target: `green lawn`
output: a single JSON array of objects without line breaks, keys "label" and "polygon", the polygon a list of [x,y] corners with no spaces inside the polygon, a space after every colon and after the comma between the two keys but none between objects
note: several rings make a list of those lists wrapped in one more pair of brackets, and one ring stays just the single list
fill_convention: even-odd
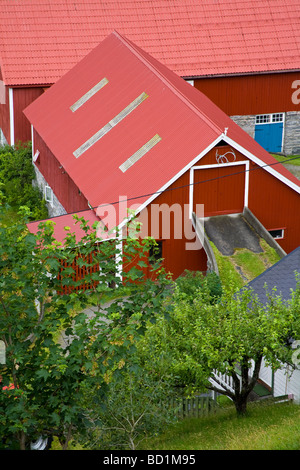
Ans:
[{"label": "green lawn", "polygon": [[247,416],[242,418],[237,417],[234,407],[230,405],[213,415],[201,418],[185,419],[170,428],[161,436],[145,442],[143,448],[147,450],[300,450],[300,406],[292,403],[268,404],[263,402],[249,403]]},{"label": "green lawn", "polygon": [[282,163],[291,164],[293,165],[300,166],[300,155],[291,155],[285,156],[276,154],[272,154],[273,157],[278,161]]}]

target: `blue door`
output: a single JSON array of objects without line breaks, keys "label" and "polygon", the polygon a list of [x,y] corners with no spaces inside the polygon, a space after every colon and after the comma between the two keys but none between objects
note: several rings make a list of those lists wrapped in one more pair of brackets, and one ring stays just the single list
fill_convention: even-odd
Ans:
[{"label": "blue door", "polygon": [[[283,115],[281,112],[280,114],[266,115],[261,115],[256,117],[255,134],[255,139],[263,148],[269,152],[277,153],[282,151],[283,122]],[[262,122],[264,118],[265,122]]]}]

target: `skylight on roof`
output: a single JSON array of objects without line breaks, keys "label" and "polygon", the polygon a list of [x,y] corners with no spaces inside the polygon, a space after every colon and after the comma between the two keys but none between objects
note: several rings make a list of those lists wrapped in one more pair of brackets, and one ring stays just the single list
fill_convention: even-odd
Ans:
[{"label": "skylight on roof", "polygon": [[124,109],[89,139],[76,150],[73,153],[76,158],[80,157],[87,150],[98,141],[114,127],[127,116],[143,102],[149,96],[144,92],[139,96]]},{"label": "skylight on roof", "polygon": [[160,143],[161,137],[157,134],[153,137],[136,152],[123,163],[119,168],[123,173],[126,171],[135,163],[154,147],[159,141]]},{"label": "skylight on roof", "polygon": [[74,112],[78,109],[84,104],[101,89],[108,83],[108,79],[106,78],[104,78],[91,89],[86,93],[75,103],[71,106],[70,107],[71,111]]}]

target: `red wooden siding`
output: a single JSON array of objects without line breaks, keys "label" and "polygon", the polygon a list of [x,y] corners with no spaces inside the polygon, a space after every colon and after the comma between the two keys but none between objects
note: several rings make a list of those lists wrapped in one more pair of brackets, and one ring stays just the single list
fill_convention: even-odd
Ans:
[{"label": "red wooden siding", "polygon": [[[196,240],[196,235],[192,227],[188,212],[189,204],[189,171],[187,171],[163,193],[157,197],[147,209],[148,216],[147,220],[148,226],[148,233],[156,239],[162,241],[162,257],[165,259],[164,264],[166,271],[172,273],[174,280],[183,273],[185,269],[206,272],[207,268],[207,257],[203,248],[189,250],[187,247],[191,248]],[[161,213],[160,218],[160,223],[158,229],[154,226],[153,222],[159,206],[161,208],[165,204],[166,209],[164,222]],[[170,221],[170,237],[167,232],[169,219]],[[170,209],[169,213],[167,208]]]},{"label": "red wooden siding", "polygon": [[13,91],[14,115],[14,124],[15,144],[19,141],[25,142],[31,140],[31,126],[28,120],[24,115],[23,110],[31,103],[41,95],[45,90],[41,87],[30,87],[28,88],[14,88]]},{"label": "red wooden siding", "polygon": [[243,212],[244,206],[245,184],[245,165],[231,166],[220,166],[216,168],[194,170],[194,189],[193,210],[196,211],[196,204],[204,204],[204,217],[217,215]]},{"label": "red wooden siding", "polygon": [[[202,167],[212,165],[212,168],[195,169],[193,173],[194,177],[193,200],[193,209],[195,212],[196,204],[204,204],[204,213],[205,217],[223,214],[235,213],[239,213],[243,211],[245,198],[245,181],[246,177],[245,170],[245,164],[235,165],[239,161],[243,162],[248,159],[227,145],[221,145],[214,148],[207,153],[196,166]],[[231,166],[226,166],[227,162]]]},{"label": "red wooden siding", "polygon": [[294,104],[292,100],[292,95],[296,90],[292,88],[292,84],[295,80],[299,80],[299,73],[296,72],[237,76],[214,77],[201,78],[194,81],[194,86],[201,91],[226,113],[230,116],[237,115],[252,115],[279,112],[296,111],[300,111],[299,104]]},{"label": "red wooden siding", "polygon": [[81,194],[73,180],[69,176],[63,169],[57,160],[35,130],[34,133],[34,151],[39,150],[40,155],[36,163],[36,165],[46,180],[49,185],[53,190],[56,196],[65,209],[67,213],[77,212],[75,211],[85,210],[89,208],[87,199]]}]

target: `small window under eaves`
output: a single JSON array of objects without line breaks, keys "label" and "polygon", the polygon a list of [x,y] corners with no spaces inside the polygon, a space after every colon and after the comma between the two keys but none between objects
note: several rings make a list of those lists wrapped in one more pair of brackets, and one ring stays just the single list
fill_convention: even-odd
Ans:
[{"label": "small window under eaves", "polygon": [[284,229],[275,229],[273,230],[269,230],[270,235],[275,239],[283,239],[284,237]]}]

